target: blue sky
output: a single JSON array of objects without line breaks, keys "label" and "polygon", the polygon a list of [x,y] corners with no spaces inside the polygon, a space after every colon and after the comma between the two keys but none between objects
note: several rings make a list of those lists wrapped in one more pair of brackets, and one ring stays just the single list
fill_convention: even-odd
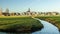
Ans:
[{"label": "blue sky", "polygon": [[6,7],[7,9],[8,7],[11,12],[13,11],[18,12],[24,12],[28,10],[28,8],[31,8],[31,11],[35,11],[38,12],[36,11],[45,12],[50,11],[48,12],[52,11],[50,12],[55,11],[59,12],[60,10],[60,0],[0,0],[0,8],[2,8],[5,12]]}]

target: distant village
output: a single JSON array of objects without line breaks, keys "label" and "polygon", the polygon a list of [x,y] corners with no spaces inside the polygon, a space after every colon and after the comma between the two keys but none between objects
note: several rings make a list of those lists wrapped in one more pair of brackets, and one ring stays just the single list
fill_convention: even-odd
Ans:
[{"label": "distant village", "polygon": [[29,9],[25,12],[21,13],[17,13],[13,12],[9,13],[9,9],[7,8],[4,13],[1,8],[0,11],[0,16],[60,16],[60,13],[56,12],[36,12],[30,11],[30,8],[27,8]]}]

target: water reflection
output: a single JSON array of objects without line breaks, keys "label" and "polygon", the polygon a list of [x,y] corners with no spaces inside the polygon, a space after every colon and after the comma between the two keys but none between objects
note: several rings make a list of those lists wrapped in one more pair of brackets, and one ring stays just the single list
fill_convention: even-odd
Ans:
[{"label": "water reflection", "polygon": [[41,22],[44,26],[44,28],[40,31],[38,31],[31,34],[59,34],[58,28],[55,26],[45,21],[37,19],[40,21],[41,21]]}]

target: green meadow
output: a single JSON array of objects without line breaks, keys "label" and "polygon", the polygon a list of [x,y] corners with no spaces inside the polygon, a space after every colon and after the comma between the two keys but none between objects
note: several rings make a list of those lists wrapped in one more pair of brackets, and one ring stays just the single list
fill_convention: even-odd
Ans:
[{"label": "green meadow", "polygon": [[39,21],[34,19],[30,17],[10,17],[6,16],[8,17],[0,17],[0,31],[5,32],[23,32],[21,33],[26,32],[34,32],[42,29],[43,27],[43,26]]},{"label": "green meadow", "polygon": [[47,22],[51,23],[57,27],[58,27],[59,31],[60,29],[60,16],[39,16],[35,18],[40,18],[38,19],[49,21]]}]

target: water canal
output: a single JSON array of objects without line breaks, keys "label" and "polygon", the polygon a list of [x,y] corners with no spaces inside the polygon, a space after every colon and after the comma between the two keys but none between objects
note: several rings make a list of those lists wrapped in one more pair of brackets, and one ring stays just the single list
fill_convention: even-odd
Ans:
[{"label": "water canal", "polygon": [[44,28],[40,31],[38,31],[31,34],[59,34],[59,31],[57,27],[46,21],[45,21],[38,19],[36,20],[39,20],[44,26]]},{"label": "water canal", "polygon": [[[31,33],[33,34],[60,34],[58,28],[50,23],[49,22],[38,19],[36,20],[39,20],[44,26],[44,28],[42,30]],[[7,34],[9,33],[0,32],[0,34]]]}]

